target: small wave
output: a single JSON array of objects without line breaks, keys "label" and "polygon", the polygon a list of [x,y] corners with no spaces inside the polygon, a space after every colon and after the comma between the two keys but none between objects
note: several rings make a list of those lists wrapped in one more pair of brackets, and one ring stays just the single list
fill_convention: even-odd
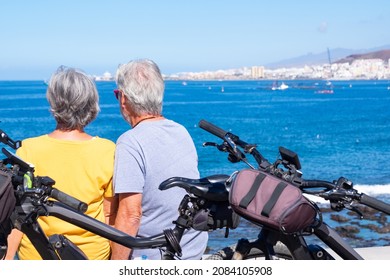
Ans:
[{"label": "small wave", "polygon": [[[354,186],[354,188],[359,192],[380,199],[384,196],[389,196],[390,194],[390,184],[380,185],[381,184],[371,185],[359,185],[359,184]],[[328,204],[329,202],[322,198],[314,195],[309,195],[305,194],[308,198],[314,202],[321,204]]]},{"label": "small wave", "polygon": [[0,96],[0,100],[16,100],[37,99],[46,99],[46,94],[42,93],[38,93],[36,94],[26,94],[8,95],[2,95]]},{"label": "small wave", "polygon": [[14,111],[18,112],[23,111],[32,111],[43,110],[48,111],[49,109],[49,107],[47,106],[39,106],[33,107],[35,106],[32,106],[28,107],[14,107],[0,108],[0,111]]},{"label": "small wave", "polygon": [[364,193],[368,195],[374,196],[383,195],[389,195],[390,193],[390,184],[380,185],[381,184],[371,185],[358,185],[360,184],[354,186],[354,188],[358,190],[360,192]]}]

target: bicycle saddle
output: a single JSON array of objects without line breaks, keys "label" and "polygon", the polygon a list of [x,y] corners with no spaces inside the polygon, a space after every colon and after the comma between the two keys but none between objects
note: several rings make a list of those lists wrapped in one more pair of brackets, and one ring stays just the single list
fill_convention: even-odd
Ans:
[{"label": "bicycle saddle", "polygon": [[192,179],[180,177],[172,177],[166,180],[160,184],[159,189],[162,190],[166,190],[173,187],[178,187],[182,188],[188,192],[186,193],[192,194],[198,197],[204,198],[210,201],[228,201],[229,188],[225,184],[226,180],[231,176],[219,174],[221,175],[214,175],[198,179]]}]

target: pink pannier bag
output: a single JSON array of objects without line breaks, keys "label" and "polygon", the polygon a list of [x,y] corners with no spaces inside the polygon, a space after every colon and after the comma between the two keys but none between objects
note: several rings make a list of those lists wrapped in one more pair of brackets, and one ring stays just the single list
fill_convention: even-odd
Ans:
[{"label": "pink pannier bag", "polygon": [[277,177],[263,171],[252,169],[245,169],[240,171],[232,178],[231,189],[229,195],[229,201],[233,210],[244,218],[256,224],[274,229],[280,230],[287,234],[291,234],[300,232],[310,226],[315,224],[318,209],[316,205],[304,196],[299,188]]}]

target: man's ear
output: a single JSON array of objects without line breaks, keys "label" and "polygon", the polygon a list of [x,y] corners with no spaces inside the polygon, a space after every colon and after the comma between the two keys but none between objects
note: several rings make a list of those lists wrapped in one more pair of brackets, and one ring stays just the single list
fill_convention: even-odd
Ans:
[{"label": "man's ear", "polygon": [[121,94],[120,99],[120,104],[121,108],[126,108],[127,99],[126,98],[123,94]]},{"label": "man's ear", "polygon": [[133,113],[132,109],[132,105],[128,102],[127,98],[122,95],[120,99],[120,106],[121,112],[123,112],[127,115],[129,115]]}]

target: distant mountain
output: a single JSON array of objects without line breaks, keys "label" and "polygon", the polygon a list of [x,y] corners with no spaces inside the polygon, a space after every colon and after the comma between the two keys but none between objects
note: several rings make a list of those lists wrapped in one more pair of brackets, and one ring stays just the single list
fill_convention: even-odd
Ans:
[{"label": "distant mountain", "polygon": [[346,57],[337,61],[334,62],[336,63],[351,63],[355,60],[360,59],[381,59],[387,61],[390,59],[390,49],[385,49],[387,50],[383,50],[372,52],[361,54],[353,54]]},{"label": "distant mountain", "polygon": [[[268,68],[275,68],[288,67],[286,68],[295,67],[301,67],[307,65],[318,65],[328,63],[328,53],[325,49],[324,52],[316,54],[311,53],[297,57],[272,63],[265,65]],[[381,51],[385,52],[390,50],[390,45],[385,45],[385,46],[369,49],[362,49],[358,50],[339,48],[329,50],[331,62],[338,62],[350,56],[367,55],[371,53],[380,53]]]}]

